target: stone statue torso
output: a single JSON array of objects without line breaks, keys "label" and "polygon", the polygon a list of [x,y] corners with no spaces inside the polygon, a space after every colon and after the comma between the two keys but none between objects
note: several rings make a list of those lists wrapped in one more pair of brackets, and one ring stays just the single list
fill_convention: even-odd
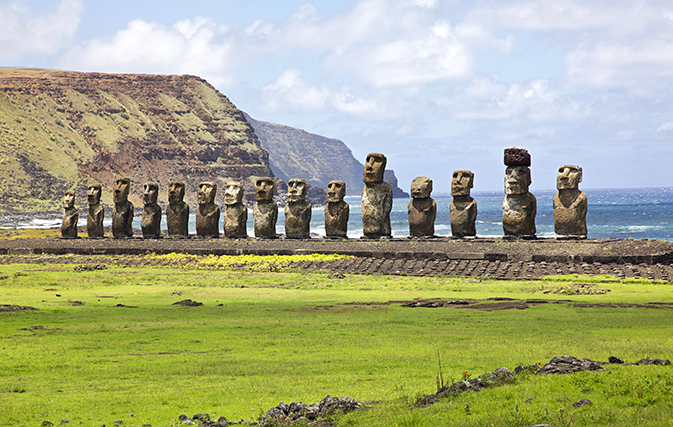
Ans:
[{"label": "stone statue torso", "polygon": [[505,235],[535,235],[536,231],[535,223],[536,209],[536,198],[529,192],[520,194],[506,195],[503,199],[503,228]]},{"label": "stone statue torso", "polygon": [[226,237],[235,238],[242,238],[247,237],[247,228],[248,208],[242,203],[237,203],[232,205],[225,205],[224,212],[224,232]]},{"label": "stone statue torso", "polygon": [[343,201],[339,202],[335,202],[327,203],[325,207],[325,228],[326,236],[331,237],[347,237],[347,229],[349,217],[349,204]]},{"label": "stone statue torso", "polygon": [[477,203],[472,197],[468,196],[463,197],[455,196],[451,202],[450,207],[450,220],[452,235],[457,237],[470,236],[476,236]]},{"label": "stone statue torso", "polygon": [[392,207],[392,189],[390,185],[384,181],[372,184],[366,184],[363,190],[362,197],[362,211],[363,231],[365,236],[376,238],[384,236],[391,236],[390,214]]},{"label": "stone statue torso", "polygon": [[254,229],[256,237],[264,237],[271,238],[276,237],[276,225],[278,214],[278,205],[272,201],[258,201],[254,206],[253,211]]},{"label": "stone statue torso", "polygon": [[409,232],[411,236],[430,236],[434,235],[434,224],[437,210],[435,201],[432,198],[429,197],[425,198],[412,198],[408,205],[408,210]]},{"label": "stone statue torso", "polygon": [[160,230],[162,212],[161,207],[155,203],[153,204],[148,204],[144,205],[141,221],[141,229],[144,238],[159,238],[161,235],[161,228]]},{"label": "stone statue torso", "polygon": [[196,217],[196,227],[197,235],[203,237],[219,237],[219,230],[220,208],[214,203],[209,203],[207,204],[200,204],[197,210]]},{"label": "stone statue torso", "polygon": [[62,238],[77,238],[77,227],[79,214],[77,209],[73,207],[64,210],[64,213],[62,218],[61,235]]},{"label": "stone statue torso", "polygon": [[130,200],[123,203],[115,204],[112,217],[112,230],[114,238],[127,238],[133,236],[133,230],[132,226],[134,207]]},{"label": "stone statue torso", "polygon": [[169,203],[166,213],[166,217],[168,232],[169,235],[174,236],[188,236],[189,206],[186,202],[183,201],[179,203]]},{"label": "stone statue torso", "polygon": [[312,214],[311,205],[308,201],[303,200],[299,202],[288,202],[284,208],[285,218],[285,225],[286,237],[302,238],[306,238],[310,237],[310,222]]},{"label": "stone statue torso", "polygon": [[87,230],[89,238],[100,238],[104,236],[104,228],[103,224],[104,218],[104,210],[103,206],[99,204],[89,205],[88,213],[87,218]]},{"label": "stone statue torso", "polygon": [[553,197],[553,212],[555,233],[559,235],[572,236],[586,236],[587,232],[586,218],[588,205],[587,197],[582,191],[568,189],[570,190],[561,190]]}]

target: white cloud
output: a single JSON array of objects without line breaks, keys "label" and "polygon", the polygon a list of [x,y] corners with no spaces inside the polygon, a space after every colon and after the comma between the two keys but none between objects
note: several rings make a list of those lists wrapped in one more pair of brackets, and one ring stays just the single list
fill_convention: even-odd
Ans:
[{"label": "white cloud", "polygon": [[327,90],[312,85],[303,78],[300,71],[296,69],[288,69],[283,72],[272,82],[262,87],[261,92],[268,110],[274,112],[292,110],[297,110],[306,112],[319,111],[325,107],[329,93]]},{"label": "white cloud", "polygon": [[662,124],[658,127],[655,133],[655,137],[658,139],[669,140],[673,140],[673,121],[669,121]]},{"label": "white cloud", "polygon": [[35,10],[27,5],[25,1],[16,0],[0,5],[0,60],[13,60],[24,55],[37,54],[53,54],[66,43],[71,40],[79,25],[83,11],[82,0],[62,0],[55,11],[47,12]]},{"label": "white cloud", "polygon": [[158,23],[134,20],[108,40],[94,39],[72,49],[62,61],[69,67],[120,72],[179,74],[187,73],[199,75],[208,79],[215,84],[220,84],[228,80],[227,72],[233,69],[230,41],[226,39],[227,27],[214,24],[210,19],[199,17],[193,19],[176,22],[172,27],[166,27]]}]

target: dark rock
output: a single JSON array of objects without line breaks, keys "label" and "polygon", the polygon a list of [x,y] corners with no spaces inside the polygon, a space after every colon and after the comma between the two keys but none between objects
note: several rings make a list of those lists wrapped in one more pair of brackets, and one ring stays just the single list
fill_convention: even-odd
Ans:
[{"label": "dark rock", "polygon": [[209,414],[205,413],[201,414],[196,414],[192,416],[193,421],[194,420],[203,421],[209,421],[210,419],[210,418]]},{"label": "dark rock", "polygon": [[635,362],[635,365],[670,365],[671,363],[669,359],[653,359],[649,357],[647,357]]},{"label": "dark rock", "polygon": [[175,303],[171,304],[173,305],[184,306],[195,307],[199,306],[203,306],[203,303],[194,301],[190,299],[186,299],[186,300],[179,301]]},{"label": "dark rock", "polygon": [[504,149],[504,164],[507,166],[531,166],[531,159],[530,155],[526,149],[517,147],[513,147]]},{"label": "dark rock", "polygon": [[585,398],[582,399],[577,401],[572,404],[573,407],[578,408],[584,406],[592,406],[593,404],[593,402]]},{"label": "dark rock", "polygon": [[185,414],[181,414],[178,418],[180,421],[184,421],[190,418]]},{"label": "dark rock", "polygon": [[625,363],[621,358],[613,356],[612,356],[608,358],[608,363],[613,364],[623,364]]},{"label": "dark rock", "polygon": [[55,425],[51,422],[46,420],[44,421],[43,421],[41,425],[44,426],[51,426]]},{"label": "dark rock", "polygon": [[557,374],[563,374],[572,372],[587,371],[597,371],[606,369],[599,363],[586,358],[579,359],[568,355],[565,355],[560,357],[555,357],[538,371],[536,375]]}]

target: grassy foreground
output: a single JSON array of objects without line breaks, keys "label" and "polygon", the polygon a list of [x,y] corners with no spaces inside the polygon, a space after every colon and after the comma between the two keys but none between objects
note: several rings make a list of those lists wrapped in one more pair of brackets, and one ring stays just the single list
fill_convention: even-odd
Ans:
[{"label": "grassy foreground", "polygon": [[[95,426],[123,421],[124,425],[172,425],[180,414],[210,413],[211,417],[251,421],[281,401],[317,402],[327,394],[383,402],[340,418],[339,425],[348,426],[485,426],[526,426],[544,422],[556,426],[673,426],[673,367],[610,366],[608,371],[560,376],[521,376],[516,383],[445,399],[428,408],[411,408],[418,396],[435,392],[440,359],[445,383],[476,376],[503,366],[511,370],[518,364],[546,363],[551,357],[566,354],[602,361],[616,355],[631,363],[643,357],[671,358],[673,343],[673,311],[665,308],[613,307],[580,308],[569,302],[533,306],[525,310],[482,311],[454,308],[407,308],[388,302],[430,298],[453,299],[505,297],[565,300],[587,303],[624,303],[673,302],[673,286],[644,280],[618,282],[607,277],[553,278],[542,281],[478,281],[473,279],[351,275],[341,279],[326,273],[214,271],[184,268],[109,268],[105,270],[74,271],[73,265],[34,265],[17,263],[0,266],[0,303],[35,307],[39,310],[0,313],[0,426],[39,426],[45,420]],[[611,290],[603,295],[561,295],[542,292],[575,283],[592,283]],[[205,304],[197,308],[171,305],[188,298]],[[586,397],[594,405],[574,408],[572,403]]]}]

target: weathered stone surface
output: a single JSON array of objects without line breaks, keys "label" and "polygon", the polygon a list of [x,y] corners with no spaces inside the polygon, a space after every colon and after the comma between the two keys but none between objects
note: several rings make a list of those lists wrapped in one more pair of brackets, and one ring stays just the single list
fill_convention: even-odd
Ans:
[{"label": "weathered stone surface", "polygon": [[215,198],[217,190],[217,184],[213,182],[200,182],[197,198],[199,204],[196,215],[196,226],[197,236],[202,237],[219,237],[219,230],[220,208],[215,203]]},{"label": "weathered stone surface", "polygon": [[225,236],[229,238],[247,238],[247,225],[248,211],[247,206],[243,204],[244,188],[239,182],[232,181],[226,184],[224,199],[224,222],[223,227]]},{"label": "weathered stone surface", "polygon": [[327,203],[325,207],[325,232],[327,237],[332,238],[346,238],[349,216],[349,205],[343,200],[346,194],[346,185],[344,181],[336,180],[329,182],[327,189],[326,198]]},{"label": "weathered stone surface", "polygon": [[74,207],[75,199],[75,193],[72,191],[66,191],[63,204],[64,208],[63,218],[62,216],[61,237],[64,238],[78,238],[77,230],[77,226],[79,214],[77,209]]},{"label": "weathered stone surface", "polygon": [[143,211],[141,219],[141,229],[144,238],[161,238],[161,227],[162,208],[157,204],[159,188],[158,183],[149,182],[144,185],[143,200],[144,202]]},{"label": "weathered stone surface", "polygon": [[112,229],[113,237],[117,239],[122,238],[129,238],[133,236],[133,230],[132,226],[134,207],[132,203],[128,199],[130,188],[130,178],[120,178],[116,180],[113,196],[114,205],[112,219]]},{"label": "weathered stone surface", "polygon": [[477,392],[487,387],[501,385],[511,380],[515,376],[506,368],[502,367],[497,369],[486,376],[483,375],[473,379],[467,379],[443,386],[436,393],[424,396],[415,402],[415,406],[427,406],[436,402],[436,401],[453,393],[461,393],[469,391]]},{"label": "weathered stone surface", "polygon": [[508,166],[506,170],[505,183],[505,196],[503,199],[503,229],[506,236],[534,236],[536,232],[535,222],[536,210],[536,198],[528,190],[531,180],[530,169],[526,166]]},{"label": "weathered stone surface", "polygon": [[517,147],[513,147],[504,149],[504,164],[507,166],[524,166],[531,167],[531,159],[530,155],[526,149]]},{"label": "weathered stone surface", "polygon": [[537,375],[558,374],[563,374],[572,372],[587,371],[596,371],[605,370],[605,368],[598,362],[585,358],[580,359],[567,355],[553,358],[537,372]]},{"label": "weathered stone surface", "polygon": [[430,197],[433,187],[433,181],[427,177],[417,177],[413,179],[411,186],[411,200],[408,205],[408,212],[409,232],[411,237],[426,237],[434,235],[434,225],[437,209],[436,202]]},{"label": "weathered stone surface", "polygon": [[578,189],[579,182],[582,182],[582,168],[576,165],[564,165],[559,168],[557,179],[557,186],[558,192],[553,199],[553,212],[555,233],[560,237],[585,238],[587,234],[587,228],[586,219],[588,204],[586,195]]},{"label": "weathered stone surface", "polygon": [[452,235],[457,237],[476,236],[477,202],[470,196],[471,188],[473,187],[474,175],[470,170],[457,170],[453,173],[451,190],[453,198],[450,204],[450,220]]},{"label": "weathered stone surface", "polygon": [[256,196],[257,202],[253,208],[253,217],[255,236],[261,238],[276,238],[276,225],[278,214],[278,205],[272,200],[275,192],[276,184],[274,179],[269,177],[257,178],[256,185]]},{"label": "weathered stone surface", "polygon": [[305,200],[306,193],[308,189],[308,185],[304,179],[289,179],[288,186],[287,203],[284,209],[285,217],[285,226],[286,238],[310,238],[310,224],[312,211],[310,203]]},{"label": "weathered stone surface", "polygon": [[289,405],[282,402],[277,406],[268,410],[260,419],[260,426],[276,426],[280,423],[294,424],[313,420],[335,414],[339,412],[343,413],[347,413],[361,409],[361,404],[354,399],[346,396],[338,398],[327,395],[319,402],[307,405],[302,402],[291,402]]},{"label": "weathered stone surface", "polygon": [[387,160],[383,154],[379,153],[370,153],[367,158],[363,174],[363,180],[365,184],[362,195],[362,210],[363,232],[366,238],[370,238],[391,237],[390,213],[392,208],[392,189],[390,185],[382,180],[385,169]]},{"label": "weathered stone surface", "polygon": [[635,362],[635,365],[663,365],[661,366],[671,365],[671,363],[669,359],[655,359],[648,357],[644,358],[639,360],[640,361]]},{"label": "weathered stone surface", "polygon": [[87,217],[87,232],[89,238],[102,238],[104,235],[104,228],[103,224],[104,218],[104,209],[100,202],[102,189],[100,184],[92,184],[88,186],[87,197],[88,205],[89,205]]},{"label": "weathered stone surface", "polygon": [[170,182],[169,193],[169,203],[166,212],[166,217],[168,232],[169,236],[184,237],[188,237],[189,205],[183,200],[185,195],[185,184],[182,182]]}]

